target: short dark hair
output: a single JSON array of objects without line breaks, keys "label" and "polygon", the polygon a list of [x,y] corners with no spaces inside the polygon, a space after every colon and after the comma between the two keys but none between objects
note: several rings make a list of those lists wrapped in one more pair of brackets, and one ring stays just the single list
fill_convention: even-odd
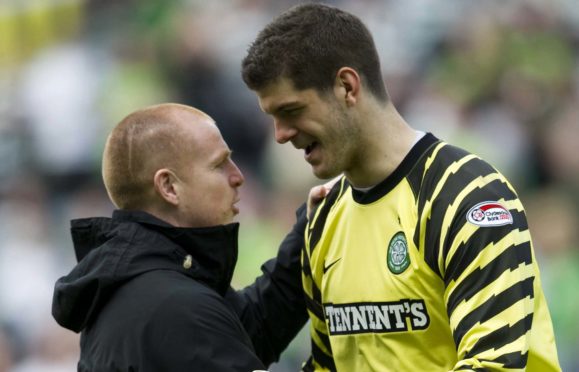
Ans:
[{"label": "short dark hair", "polygon": [[342,67],[347,66],[355,69],[367,85],[370,92],[380,101],[387,101],[388,97],[382,76],[378,54],[371,33],[359,18],[342,10],[322,4],[309,3],[295,6],[280,15],[265,27],[250,46],[247,54],[242,63],[242,77],[247,86],[253,90],[257,90],[282,77],[289,78],[297,89],[313,88],[321,92],[330,90],[334,83],[336,73]]}]

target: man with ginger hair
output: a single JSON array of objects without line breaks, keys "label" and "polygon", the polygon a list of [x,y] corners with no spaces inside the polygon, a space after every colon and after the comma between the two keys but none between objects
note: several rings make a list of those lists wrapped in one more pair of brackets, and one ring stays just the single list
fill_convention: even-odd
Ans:
[{"label": "man with ginger hair", "polygon": [[71,228],[78,264],[69,274],[56,282],[53,300],[53,316],[61,326],[81,334],[81,352],[78,371],[250,371],[264,368],[276,360],[307,319],[301,288],[299,254],[302,245],[301,232],[305,225],[305,213],[300,208],[298,221],[281,245],[277,257],[262,265],[263,274],[251,285],[241,291],[233,291],[230,283],[237,257],[238,224],[232,222],[238,211],[238,188],[245,182],[242,174],[231,158],[231,152],[212,119],[201,111],[179,104],[160,104],[134,112],[121,121],[108,137],[103,156],[103,179],[111,200],[118,208],[111,218],[87,218],[72,221]]}]

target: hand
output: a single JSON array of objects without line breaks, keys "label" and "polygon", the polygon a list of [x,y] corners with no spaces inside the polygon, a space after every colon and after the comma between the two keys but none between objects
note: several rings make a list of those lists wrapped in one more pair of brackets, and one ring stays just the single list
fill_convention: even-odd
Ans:
[{"label": "hand", "polygon": [[308,219],[311,217],[310,214],[313,210],[326,196],[335,184],[337,182],[341,179],[342,175],[340,175],[332,179],[326,183],[322,185],[318,185],[311,188],[308,196],[307,207],[307,213]]}]

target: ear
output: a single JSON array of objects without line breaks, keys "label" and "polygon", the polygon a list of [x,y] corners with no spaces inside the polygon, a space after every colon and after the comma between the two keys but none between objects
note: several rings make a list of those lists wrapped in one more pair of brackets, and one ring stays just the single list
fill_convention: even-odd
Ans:
[{"label": "ear", "polygon": [[358,100],[361,87],[361,81],[360,77],[356,71],[352,68],[348,67],[342,67],[337,72],[335,81],[334,90],[337,98],[344,101],[348,107],[350,107],[356,104]]},{"label": "ear", "polygon": [[178,205],[179,199],[178,188],[176,184],[179,180],[177,176],[169,169],[164,168],[156,171],[154,178],[154,186],[156,193],[167,202],[173,205]]}]

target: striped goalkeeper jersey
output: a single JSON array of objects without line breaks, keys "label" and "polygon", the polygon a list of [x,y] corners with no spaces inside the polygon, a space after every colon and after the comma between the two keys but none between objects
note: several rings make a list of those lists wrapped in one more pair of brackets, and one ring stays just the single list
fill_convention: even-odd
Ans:
[{"label": "striped goalkeeper jersey", "polygon": [[557,357],[551,320],[542,290],[524,209],[513,188],[503,176],[480,158],[438,140],[428,133],[412,149],[400,165],[388,178],[366,193],[352,189],[345,178],[338,182],[315,211],[305,232],[306,244],[302,255],[303,281],[311,323],[312,356],[303,370],[374,371],[444,371],[523,370],[543,372],[560,370]]}]

